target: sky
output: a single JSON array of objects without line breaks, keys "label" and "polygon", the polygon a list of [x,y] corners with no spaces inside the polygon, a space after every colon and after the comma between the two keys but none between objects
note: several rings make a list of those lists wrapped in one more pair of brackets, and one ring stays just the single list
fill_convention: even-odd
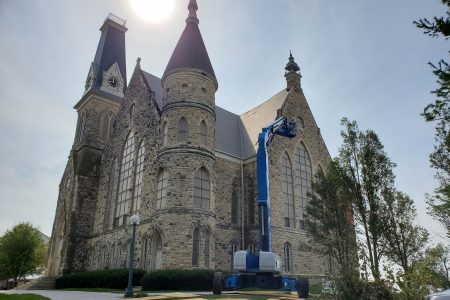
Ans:
[{"label": "sky", "polygon": [[[396,163],[396,187],[413,198],[418,211],[418,223],[429,230],[434,241],[444,241],[444,229],[426,213],[425,193],[430,193],[437,186],[428,158],[434,143],[434,124],[425,122],[420,115],[426,105],[434,101],[430,91],[438,86],[427,62],[447,58],[449,48],[446,40],[425,36],[412,22],[420,18],[445,15],[445,8],[439,0],[384,0],[372,1],[350,0],[198,0],[200,27],[219,85],[216,104],[238,115],[268,99],[285,87],[284,69],[291,51],[301,69],[303,90],[332,157],[336,157],[342,141],[340,121],[344,116],[357,121],[361,129],[372,129],[378,134],[390,158]],[[0,235],[20,221],[27,221],[37,226],[47,235],[51,234],[58,194],[58,187],[74,138],[77,116],[73,107],[83,95],[86,77],[100,37],[99,29],[107,15],[111,12],[127,20],[126,47],[128,81],[138,57],[142,58],[141,67],[160,78],[185,25],[188,0],[176,0],[172,13],[162,22],[148,22],[141,18],[126,0],[0,0]]]}]

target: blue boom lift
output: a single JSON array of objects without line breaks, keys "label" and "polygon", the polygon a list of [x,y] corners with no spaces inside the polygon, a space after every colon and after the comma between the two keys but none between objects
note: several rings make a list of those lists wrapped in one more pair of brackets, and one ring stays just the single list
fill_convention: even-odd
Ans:
[{"label": "blue boom lift", "polygon": [[259,235],[259,255],[252,254],[248,251],[239,251],[235,252],[233,266],[235,273],[223,280],[222,273],[218,272],[214,273],[213,286],[213,294],[221,294],[222,288],[234,290],[250,287],[269,289],[296,290],[299,298],[307,298],[309,293],[309,284],[307,279],[301,276],[293,277],[286,275],[281,275],[281,260],[279,256],[272,251],[269,180],[267,147],[270,143],[275,135],[291,138],[296,137],[296,125],[293,120],[289,120],[285,117],[281,117],[270,124],[263,128],[258,138],[257,167],[258,191]]}]

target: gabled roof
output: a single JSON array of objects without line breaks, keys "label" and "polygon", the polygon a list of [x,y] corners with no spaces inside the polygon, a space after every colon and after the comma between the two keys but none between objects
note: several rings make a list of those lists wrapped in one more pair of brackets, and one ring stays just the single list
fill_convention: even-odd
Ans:
[{"label": "gabled roof", "polygon": [[240,118],[243,124],[244,130],[243,134],[248,138],[243,139],[243,146],[245,155],[245,158],[256,155],[257,147],[258,136],[262,129],[264,127],[278,118],[278,112],[282,107],[288,95],[288,91],[284,89],[272,97],[263,103],[252,109],[242,114]]},{"label": "gabled roof", "polygon": [[[256,155],[258,135],[262,128],[276,119],[278,110],[282,108],[288,94],[287,90],[283,90],[271,98],[260,105],[239,116],[218,106],[215,106],[216,120],[215,141],[216,151],[241,159],[245,159]],[[155,95],[156,101],[159,107],[162,112],[163,98],[163,89],[161,83],[161,79],[149,73],[142,70],[145,78],[150,89]]]}]

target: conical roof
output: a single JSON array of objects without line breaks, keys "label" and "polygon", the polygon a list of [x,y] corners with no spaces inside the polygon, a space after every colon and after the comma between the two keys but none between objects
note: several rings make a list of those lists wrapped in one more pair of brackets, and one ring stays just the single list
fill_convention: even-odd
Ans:
[{"label": "conical roof", "polygon": [[198,26],[199,22],[196,15],[197,5],[196,0],[190,0],[188,8],[189,10],[189,15],[186,21],[186,26],[174,50],[162,78],[164,78],[171,72],[179,68],[190,68],[199,69],[209,74],[215,78],[215,74],[208,55],[203,39]]}]

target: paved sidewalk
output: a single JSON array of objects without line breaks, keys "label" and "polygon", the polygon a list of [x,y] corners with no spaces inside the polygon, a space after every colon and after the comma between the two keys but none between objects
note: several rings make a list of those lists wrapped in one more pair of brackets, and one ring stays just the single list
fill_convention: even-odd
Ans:
[{"label": "paved sidewalk", "polygon": [[48,297],[53,300],[112,300],[116,300],[122,298],[123,294],[116,293],[98,292],[90,292],[68,291],[44,290],[9,290],[5,291],[0,291],[0,293],[11,294],[23,294],[30,293],[37,294]]}]

